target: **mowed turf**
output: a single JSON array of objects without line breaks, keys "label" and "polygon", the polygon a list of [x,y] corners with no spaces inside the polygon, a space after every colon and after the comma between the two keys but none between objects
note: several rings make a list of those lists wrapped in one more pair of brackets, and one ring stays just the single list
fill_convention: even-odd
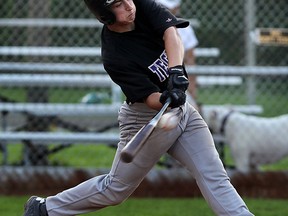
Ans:
[{"label": "mowed turf", "polygon": [[[49,160],[52,166],[65,166],[79,168],[110,168],[112,163],[115,152],[116,149],[105,145],[99,144],[100,145],[92,144],[87,144],[83,145],[79,144],[75,144],[49,156]],[[23,144],[12,144],[8,146],[8,154],[9,152],[8,163],[10,165],[20,165],[23,158]],[[288,157],[287,157],[275,163],[267,165],[263,165],[260,170],[267,171],[282,171],[288,169]],[[233,159],[230,154],[229,147],[225,145],[225,154],[223,160],[225,164],[229,167],[233,167],[234,163]],[[2,156],[4,155],[0,154],[0,160],[3,160]],[[56,145],[50,145],[49,148],[52,148]]]},{"label": "mowed turf", "polygon": [[[120,216],[187,216],[213,216],[214,214],[208,206],[204,199],[200,198],[174,199],[163,199],[159,198],[155,199],[138,199],[130,198],[120,205],[106,208],[99,211],[90,213],[84,215],[91,216],[111,216],[115,215]],[[257,216],[282,216],[287,215],[288,209],[287,200],[259,199],[245,199],[245,201],[251,211]],[[23,214],[23,206],[26,201],[29,197],[27,196],[16,197],[6,196],[0,196],[0,215],[11,216],[19,216]]]}]

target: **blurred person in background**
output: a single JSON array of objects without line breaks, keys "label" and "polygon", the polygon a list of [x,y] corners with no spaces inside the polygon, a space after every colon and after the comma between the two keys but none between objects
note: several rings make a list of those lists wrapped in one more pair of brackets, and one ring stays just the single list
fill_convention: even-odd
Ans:
[{"label": "blurred person in background", "polygon": [[[185,65],[195,65],[196,61],[196,59],[194,53],[194,49],[198,44],[198,40],[192,27],[190,26],[189,26],[185,28],[178,28],[177,30],[182,40],[184,48],[185,53],[184,54],[184,61]],[[195,75],[190,75],[188,76],[189,80],[188,93],[187,97],[187,101],[192,105],[199,111],[199,107],[196,101],[197,95],[197,91],[196,87],[197,87]],[[182,16],[180,14],[181,0],[155,0],[170,10],[171,13],[178,17]]]}]

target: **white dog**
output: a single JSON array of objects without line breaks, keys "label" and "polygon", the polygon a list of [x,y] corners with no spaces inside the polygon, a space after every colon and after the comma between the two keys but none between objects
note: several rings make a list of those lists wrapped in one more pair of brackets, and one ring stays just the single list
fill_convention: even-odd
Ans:
[{"label": "white dog", "polygon": [[288,155],[288,115],[283,115],[278,117],[268,118],[259,117],[247,115],[242,113],[225,109],[219,109],[211,112],[207,120],[207,123],[213,133],[221,133],[224,135],[225,141],[230,147],[231,154],[234,160],[236,168],[240,171],[247,172],[258,169],[260,165],[273,163],[283,158]]}]

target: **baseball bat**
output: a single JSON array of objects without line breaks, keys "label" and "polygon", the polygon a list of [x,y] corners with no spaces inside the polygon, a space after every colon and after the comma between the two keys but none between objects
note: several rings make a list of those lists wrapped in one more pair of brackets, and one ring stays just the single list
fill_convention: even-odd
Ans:
[{"label": "baseball bat", "polygon": [[142,127],[126,145],[122,150],[120,156],[122,161],[126,163],[131,163],[135,156],[143,146],[146,141],[149,137],[155,128],[159,121],[161,117],[171,102],[171,98],[169,97],[161,109],[147,124]]}]

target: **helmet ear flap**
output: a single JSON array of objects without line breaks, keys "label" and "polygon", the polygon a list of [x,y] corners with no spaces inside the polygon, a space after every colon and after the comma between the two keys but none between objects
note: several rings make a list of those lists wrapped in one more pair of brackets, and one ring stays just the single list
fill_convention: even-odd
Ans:
[{"label": "helmet ear flap", "polygon": [[[85,3],[90,10],[101,23],[109,25],[115,23],[116,19],[115,15],[109,10],[109,6],[105,0],[84,0]],[[112,4],[115,1],[111,1]]]},{"label": "helmet ear flap", "polygon": [[115,15],[110,11],[107,8],[104,13],[100,13],[99,16],[100,14],[99,18],[97,17],[99,21],[103,23],[104,24],[110,25],[114,23],[115,23],[116,19]]}]

